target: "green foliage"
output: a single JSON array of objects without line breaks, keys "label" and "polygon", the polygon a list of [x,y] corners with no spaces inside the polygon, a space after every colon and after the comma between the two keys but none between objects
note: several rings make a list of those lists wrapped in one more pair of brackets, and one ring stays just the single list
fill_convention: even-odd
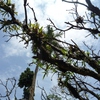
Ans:
[{"label": "green foliage", "polygon": [[32,79],[34,74],[34,72],[29,69],[31,68],[27,68],[24,72],[21,73],[19,80],[18,86],[21,88],[26,87],[30,87],[32,83]]},{"label": "green foliage", "polygon": [[93,18],[97,15],[95,13],[91,12],[91,18]]},{"label": "green foliage", "polygon": [[7,0],[6,3],[7,5],[11,5],[11,0]]},{"label": "green foliage", "polygon": [[84,53],[87,54],[85,55],[89,57],[90,56],[90,52],[88,51]]},{"label": "green foliage", "polygon": [[[58,47],[60,47],[59,43],[54,39],[61,37],[60,36],[63,34],[61,33],[54,33],[54,32],[53,28],[49,25],[47,25],[46,29],[48,30],[44,31],[43,32],[43,27],[40,27],[39,29],[39,24],[35,23],[37,24],[30,24],[30,26],[33,31],[33,32],[39,30],[37,33],[40,35],[38,36],[41,36],[42,33],[42,42],[41,45],[42,43],[45,48],[49,53],[52,58],[57,58],[57,54],[56,56],[55,51],[51,46],[52,45]],[[45,69],[45,70],[43,78],[47,75],[48,75],[48,74],[50,70],[54,72],[55,74],[56,70],[56,68],[55,70],[53,66],[55,65],[50,64],[38,59],[39,58],[35,58],[35,60],[33,60],[33,63],[37,64],[39,67]],[[39,52],[41,55],[41,57],[45,55],[41,53],[43,52],[40,53],[40,51],[36,45],[37,44],[33,42],[32,47],[32,52],[37,55]],[[39,31],[41,34],[38,33]],[[63,52],[65,53],[64,49]]]},{"label": "green foliage", "polygon": [[43,32],[43,27],[40,27],[39,23],[34,23],[33,25],[30,21],[29,25],[28,25],[31,31],[31,32],[35,33],[38,37],[42,37],[44,35]]},{"label": "green foliage", "polygon": [[50,25],[47,25],[47,31],[45,33],[45,39],[46,39],[51,43],[56,46],[59,44],[55,41],[55,38],[58,38],[62,36],[62,33],[57,32],[56,33]]},{"label": "green foliage", "polygon": [[24,98],[28,100],[29,98],[29,88],[24,88],[23,93],[24,94],[23,97]]},{"label": "green foliage", "polygon": [[100,65],[100,60],[97,61],[98,65]]},{"label": "green foliage", "polygon": [[[0,14],[1,12],[2,16],[7,17],[8,16],[9,17],[11,13],[12,14],[18,15],[17,14],[17,12],[15,12],[15,4],[12,3],[11,0],[6,0],[8,1],[3,2],[5,1],[0,2],[1,6],[0,4]],[[1,8],[2,8],[2,9],[1,10]],[[10,14],[9,14],[9,13],[10,13]]]},{"label": "green foliage", "polygon": [[29,99],[29,89],[32,84],[32,77],[33,79],[34,72],[29,69],[31,68],[26,68],[26,70],[25,71],[21,73],[19,80],[18,86],[21,88],[23,88],[23,98],[28,99]]},{"label": "green foliage", "polygon": [[57,95],[53,94],[49,94],[48,97],[50,100],[63,100]]},{"label": "green foliage", "polygon": [[60,73],[58,76],[58,87],[59,85],[62,89],[62,87],[66,87],[66,86],[68,82],[68,80],[69,82],[72,77],[73,77],[74,73],[69,71],[68,71],[64,73]]},{"label": "green foliage", "polygon": [[[2,20],[1,18],[0,23],[1,25],[0,30],[3,29],[3,32],[8,32],[17,31],[20,29],[20,25],[19,27],[18,25],[13,23],[12,19],[14,19],[14,16],[18,14],[17,13],[15,10],[15,4],[12,4],[11,0],[6,0],[1,2],[0,3],[0,13],[2,16]],[[19,20],[16,20],[16,23],[19,23]]]},{"label": "green foliage", "polygon": [[[21,28],[19,26],[15,25],[7,25],[9,26],[5,26],[3,29],[3,32],[8,32],[17,31]],[[6,22],[6,24],[7,24],[7,23]],[[8,22],[8,24],[9,24],[9,23]]]}]

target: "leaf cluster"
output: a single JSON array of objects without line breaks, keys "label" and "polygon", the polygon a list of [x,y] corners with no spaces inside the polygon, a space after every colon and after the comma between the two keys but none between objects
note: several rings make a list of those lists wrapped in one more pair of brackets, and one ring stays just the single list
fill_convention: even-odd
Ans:
[{"label": "leaf cluster", "polygon": [[18,86],[21,88],[26,87],[30,87],[32,83],[32,79],[34,74],[34,72],[29,69],[31,68],[27,68],[24,72],[21,73],[19,80]]}]

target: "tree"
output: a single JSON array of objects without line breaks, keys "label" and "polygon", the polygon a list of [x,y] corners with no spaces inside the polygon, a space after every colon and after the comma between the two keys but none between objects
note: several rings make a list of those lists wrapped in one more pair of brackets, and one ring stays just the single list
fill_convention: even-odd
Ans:
[{"label": "tree", "polygon": [[27,68],[24,72],[22,72],[19,79],[18,86],[21,88],[23,88],[23,98],[27,100],[29,99],[29,94],[30,96],[29,90],[32,84],[32,80],[34,75],[34,72],[29,69],[31,68]]},{"label": "tree", "polygon": [[[34,9],[30,7],[26,0],[24,0],[24,2],[25,18],[24,23],[17,19],[15,15],[16,13],[14,8],[15,4],[12,4],[12,3],[5,0],[0,2],[0,14],[2,15],[2,19],[0,21],[1,27],[0,29],[9,34],[9,38],[8,41],[13,37],[18,37],[22,39],[22,41],[24,41],[26,46],[28,46],[30,42],[32,44],[33,60],[32,64],[33,62],[37,66],[43,69],[45,72],[44,77],[50,70],[58,75],[58,85],[61,87],[65,87],[68,91],[71,97],[72,96],[80,100],[90,100],[93,96],[93,98],[100,99],[100,87],[99,89],[100,83],[100,58],[99,49],[98,52],[95,52],[92,47],[90,47],[85,43],[84,42],[84,46],[86,46],[88,50],[82,49],[72,40],[71,39],[72,43],[69,43],[58,38],[59,37],[63,34],[64,34],[68,31],[73,29],[76,30],[84,30],[90,33],[88,36],[92,35],[94,38],[92,39],[99,39],[100,27],[100,9],[94,5],[92,4],[90,0],[85,0],[87,4],[83,4],[77,0],[75,1],[71,0],[73,1],[61,0],[66,3],[71,3],[75,5],[74,13],[71,13],[76,16],[76,19],[74,19],[76,23],[74,24],[70,22],[65,22],[66,26],[67,24],[67,29],[61,29],[56,26],[54,22],[50,19],[47,20],[49,20],[51,24],[47,26],[47,31],[44,30],[40,25],[36,17]],[[85,19],[80,15],[79,14],[77,9],[77,5],[79,5],[83,6],[87,8],[88,13],[86,13],[86,19]],[[32,10],[35,23],[31,23],[31,20],[28,24],[28,17],[27,7],[29,7],[31,11]],[[92,24],[89,27],[85,25],[85,23]],[[13,32],[14,30],[16,33],[15,35]],[[10,16],[10,20],[8,17],[6,16]],[[91,82],[92,79],[95,82]],[[7,17],[5,19],[4,15],[5,16]]]}]

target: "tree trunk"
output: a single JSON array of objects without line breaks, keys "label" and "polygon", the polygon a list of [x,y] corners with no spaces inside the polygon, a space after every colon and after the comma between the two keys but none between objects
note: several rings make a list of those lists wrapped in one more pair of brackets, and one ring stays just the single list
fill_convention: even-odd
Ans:
[{"label": "tree trunk", "polygon": [[29,95],[29,100],[34,100],[35,92],[35,88],[36,78],[38,71],[38,66],[36,66],[34,75],[33,76],[32,84],[29,90],[30,96]]}]

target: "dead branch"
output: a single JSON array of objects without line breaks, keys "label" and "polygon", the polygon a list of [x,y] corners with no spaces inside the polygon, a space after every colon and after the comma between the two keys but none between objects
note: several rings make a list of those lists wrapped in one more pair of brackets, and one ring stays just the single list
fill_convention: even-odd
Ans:
[{"label": "dead branch", "polygon": [[[6,81],[5,85],[1,79],[0,81],[0,85],[4,87],[5,89],[5,93],[7,94],[3,95],[1,92],[0,94],[0,98],[8,98],[8,100],[10,100],[10,96],[15,88],[16,86],[16,79],[14,78],[8,78]],[[10,83],[12,87],[10,88],[8,87],[8,83]]]}]

